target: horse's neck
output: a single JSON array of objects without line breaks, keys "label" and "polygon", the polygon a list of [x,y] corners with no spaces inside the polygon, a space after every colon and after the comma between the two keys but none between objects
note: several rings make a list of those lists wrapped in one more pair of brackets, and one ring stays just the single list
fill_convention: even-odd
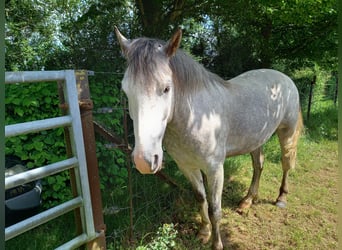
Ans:
[{"label": "horse's neck", "polygon": [[212,82],[211,84],[201,88],[191,93],[186,93],[178,94],[175,98],[173,116],[172,122],[170,124],[171,128],[175,130],[180,131],[184,129],[188,126],[189,118],[195,115],[197,120],[201,116],[209,116],[216,113],[217,114],[225,116],[228,111],[227,109],[234,100],[230,92],[229,86],[225,86],[218,82]]}]

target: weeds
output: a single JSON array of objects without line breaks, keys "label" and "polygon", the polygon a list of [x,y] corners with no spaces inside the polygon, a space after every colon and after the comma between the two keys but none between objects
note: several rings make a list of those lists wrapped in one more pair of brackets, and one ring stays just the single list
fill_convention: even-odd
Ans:
[{"label": "weeds", "polygon": [[[163,250],[172,249],[174,248],[176,244],[175,240],[177,236],[178,233],[173,224],[172,223],[170,224],[163,224],[163,226],[159,227],[156,234],[148,244],[141,246],[137,247],[136,250]],[[146,235],[146,237],[148,236],[150,235]]]}]

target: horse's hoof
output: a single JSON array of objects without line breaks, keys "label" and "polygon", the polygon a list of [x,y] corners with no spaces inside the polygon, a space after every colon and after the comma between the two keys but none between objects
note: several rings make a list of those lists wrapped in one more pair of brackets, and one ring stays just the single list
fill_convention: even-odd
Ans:
[{"label": "horse's hoof", "polygon": [[276,204],[277,207],[282,208],[286,208],[286,202],[282,201],[277,201]]},{"label": "horse's hoof", "polygon": [[235,209],[236,212],[241,215],[244,213],[244,209],[239,207]]},{"label": "horse's hoof", "polygon": [[210,234],[205,235],[203,234],[198,234],[197,237],[199,241],[203,244],[207,244],[209,241],[211,236],[210,235]]},{"label": "horse's hoof", "polygon": [[223,246],[222,242],[217,243],[212,245],[212,250],[223,250]]},{"label": "horse's hoof", "polygon": [[252,203],[252,199],[248,198],[249,199],[243,199],[239,204],[238,208],[236,210],[237,213],[242,214],[251,207]]},{"label": "horse's hoof", "polygon": [[208,227],[204,227],[198,232],[197,237],[201,242],[203,244],[207,244],[209,241],[211,236],[211,232],[209,228]]}]

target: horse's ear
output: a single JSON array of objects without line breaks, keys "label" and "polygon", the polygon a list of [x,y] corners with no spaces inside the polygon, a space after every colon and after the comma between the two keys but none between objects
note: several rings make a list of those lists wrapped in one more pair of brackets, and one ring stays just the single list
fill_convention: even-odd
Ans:
[{"label": "horse's ear", "polygon": [[179,27],[178,29],[173,35],[170,40],[169,40],[165,46],[165,53],[166,53],[168,57],[172,57],[176,52],[180,45],[181,40],[182,36],[182,31]]},{"label": "horse's ear", "polygon": [[114,27],[117,38],[121,48],[122,52],[125,57],[127,56],[127,52],[130,44],[130,40],[129,40],[122,35],[116,26]]}]

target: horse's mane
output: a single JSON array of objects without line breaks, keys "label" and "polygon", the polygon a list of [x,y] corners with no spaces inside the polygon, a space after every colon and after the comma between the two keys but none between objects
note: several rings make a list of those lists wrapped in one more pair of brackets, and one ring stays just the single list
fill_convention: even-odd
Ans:
[{"label": "horse's mane", "polygon": [[[222,78],[204,68],[201,64],[197,62],[188,55],[183,50],[178,49],[175,55],[170,59],[169,64],[173,74],[174,79],[174,84],[180,89],[182,93],[196,92],[196,91],[216,84],[227,86],[228,82],[223,80]],[[129,68],[134,77],[146,77],[148,81],[155,78],[157,73],[157,67],[168,60],[165,53],[160,50],[166,43],[163,41],[155,39],[143,38],[140,38],[133,40],[127,53],[128,62]]]},{"label": "horse's mane", "polygon": [[182,50],[178,49],[175,55],[171,58],[170,62],[170,66],[174,74],[174,78],[175,84],[179,85],[180,88],[186,91],[195,92],[193,91],[199,90],[203,88],[207,88],[217,84],[226,86],[228,82],[227,82],[217,75],[209,71],[202,65],[196,61],[187,54]]}]

